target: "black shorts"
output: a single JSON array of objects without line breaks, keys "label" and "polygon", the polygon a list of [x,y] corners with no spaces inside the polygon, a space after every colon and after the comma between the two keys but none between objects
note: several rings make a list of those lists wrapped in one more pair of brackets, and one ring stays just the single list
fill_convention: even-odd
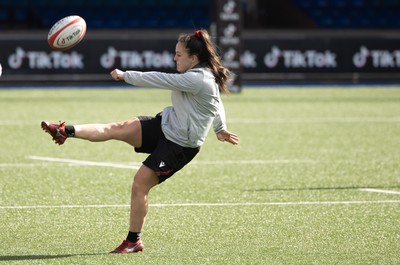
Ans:
[{"label": "black shorts", "polygon": [[199,151],[200,148],[193,148],[183,147],[165,138],[161,128],[161,112],[155,116],[157,117],[142,116],[138,117],[141,123],[142,129],[142,146],[139,148],[135,148],[135,151],[139,153],[146,153],[151,154],[143,162],[143,164],[153,170],[159,178],[159,183],[163,182],[181,169],[195,157]]}]

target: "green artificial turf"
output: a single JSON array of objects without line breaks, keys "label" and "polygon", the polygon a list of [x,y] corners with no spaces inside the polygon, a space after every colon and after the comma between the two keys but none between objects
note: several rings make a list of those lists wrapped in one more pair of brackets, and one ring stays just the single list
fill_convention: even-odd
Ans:
[{"label": "green artificial turf", "polygon": [[127,255],[108,255],[126,236],[128,230],[130,186],[137,167],[146,156],[135,153],[131,147],[121,142],[92,143],[76,139],[68,139],[63,146],[55,145],[40,127],[40,121],[47,120],[52,122],[65,121],[69,124],[102,123],[124,120],[137,115],[154,115],[170,103],[169,91],[146,89],[22,89],[0,90],[0,186],[0,263],[9,264],[326,264],[400,264],[400,87],[324,87],[311,89],[291,87],[261,89],[245,87],[241,93],[223,97],[227,115],[228,129],[240,135],[240,144],[235,146],[219,142],[211,131],[198,156],[182,170],[150,193],[150,209],[143,234],[145,252]]}]

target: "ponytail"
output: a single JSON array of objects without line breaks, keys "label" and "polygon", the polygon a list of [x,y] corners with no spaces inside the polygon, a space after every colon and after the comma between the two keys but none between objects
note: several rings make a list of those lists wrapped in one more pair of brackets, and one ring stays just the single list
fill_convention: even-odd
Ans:
[{"label": "ponytail", "polygon": [[190,35],[186,34],[179,37],[178,41],[186,44],[186,49],[190,55],[196,55],[199,59],[200,63],[206,63],[209,68],[214,76],[220,91],[224,93],[229,94],[227,83],[229,80],[230,75],[230,71],[222,65],[221,60],[212,41],[210,36],[206,30],[202,29],[200,30],[196,30],[194,34]]}]

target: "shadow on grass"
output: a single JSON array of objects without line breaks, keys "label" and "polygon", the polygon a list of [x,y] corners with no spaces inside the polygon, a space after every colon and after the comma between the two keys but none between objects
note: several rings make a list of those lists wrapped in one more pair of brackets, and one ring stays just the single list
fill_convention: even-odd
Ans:
[{"label": "shadow on grass", "polygon": [[86,256],[91,256],[109,254],[107,253],[84,253],[82,254],[70,254],[50,255],[14,255],[4,256],[0,256],[0,261],[8,261],[27,260],[39,260],[44,259],[42,260],[50,259],[67,258],[71,257]]}]

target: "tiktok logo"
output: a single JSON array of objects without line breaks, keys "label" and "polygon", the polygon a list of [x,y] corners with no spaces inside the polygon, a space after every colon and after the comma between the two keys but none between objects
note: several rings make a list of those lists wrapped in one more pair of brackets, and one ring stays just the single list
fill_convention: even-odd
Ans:
[{"label": "tiktok logo", "polygon": [[369,50],[366,46],[361,46],[359,51],[353,55],[353,64],[358,68],[362,68],[367,66],[369,61],[371,61],[374,68],[396,68],[400,67],[400,50],[388,51],[390,50]]},{"label": "tiktok logo", "polygon": [[240,15],[236,12],[235,11],[237,4],[235,1],[231,0],[229,0],[223,5],[222,10],[222,11],[219,16],[222,21],[237,21],[240,19]]},{"label": "tiktok logo", "polygon": [[264,61],[265,65],[269,68],[275,68],[281,60],[285,68],[337,68],[336,54],[328,50],[324,51],[308,50],[303,51],[299,50],[281,50],[278,46],[273,46],[270,52],[266,53],[264,57]]},{"label": "tiktok logo", "polygon": [[136,51],[122,50],[118,50],[113,47],[109,47],[106,53],[102,54],[100,58],[100,63],[103,68],[109,69],[116,66],[118,60],[121,67],[126,68],[175,68],[175,63],[173,59],[174,55],[166,51],[159,53],[150,50],[141,52]]},{"label": "tiktok logo", "polygon": [[30,69],[84,69],[84,56],[74,51],[70,53],[55,51],[48,53],[44,51],[25,51],[22,47],[17,47],[15,53],[11,54],[8,59],[8,63],[11,69],[18,69],[23,67],[25,61],[27,64]]},{"label": "tiktok logo", "polygon": [[275,46],[273,46],[271,50],[271,52],[267,53],[264,58],[264,62],[265,64],[268,68],[272,68],[276,67],[279,61],[280,55],[281,57],[281,52],[279,48]]}]

